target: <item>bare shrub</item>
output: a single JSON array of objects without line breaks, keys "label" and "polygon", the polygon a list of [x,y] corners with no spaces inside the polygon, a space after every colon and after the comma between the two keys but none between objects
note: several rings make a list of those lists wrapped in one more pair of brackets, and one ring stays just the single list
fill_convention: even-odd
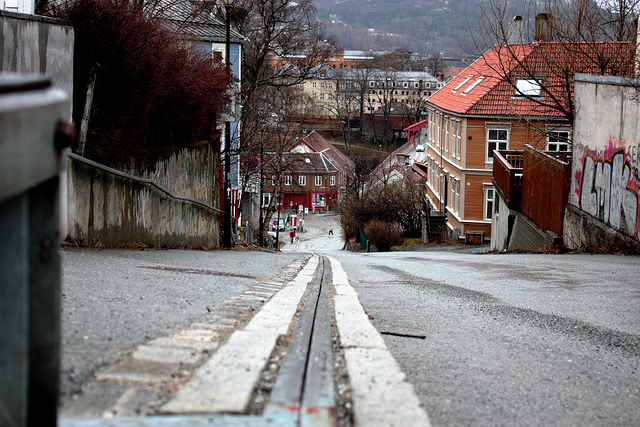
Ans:
[{"label": "bare shrub", "polygon": [[404,240],[404,235],[399,226],[395,223],[387,222],[379,220],[372,220],[365,226],[365,234],[372,244],[373,243],[379,251],[384,252],[389,251],[392,246],[398,246],[402,244]]}]

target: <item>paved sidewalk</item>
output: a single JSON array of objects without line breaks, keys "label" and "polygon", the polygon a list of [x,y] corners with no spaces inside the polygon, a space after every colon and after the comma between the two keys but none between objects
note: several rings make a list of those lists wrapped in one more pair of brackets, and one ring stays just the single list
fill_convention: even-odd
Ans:
[{"label": "paved sidewalk", "polygon": [[[319,257],[315,255],[290,264],[280,281],[259,281],[212,312],[209,317],[192,323],[185,329],[170,336],[158,338],[137,348],[131,356],[100,370],[96,378],[79,398],[65,410],[65,416],[59,423],[63,427],[98,426],[146,426],[156,425],[179,426],[212,425],[284,425],[280,421],[246,415],[257,383],[281,335],[287,334],[317,266]],[[351,383],[354,421],[358,426],[428,426],[429,421],[413,390],[365,313],[339,262],[329,257],[333,274],[335,317]]]}]

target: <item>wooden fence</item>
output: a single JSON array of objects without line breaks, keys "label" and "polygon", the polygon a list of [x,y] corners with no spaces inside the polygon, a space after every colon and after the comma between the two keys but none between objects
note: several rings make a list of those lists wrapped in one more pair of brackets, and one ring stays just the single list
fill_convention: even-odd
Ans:
[{"label": "wooden fence", "polygon": [[571,172],[571,165],[564,153],[554,154],[542,152],[527,144],[524,149],[521,211],[544,230],[550,230],[562,237],[562,231],[564,210],[568,202]]}]

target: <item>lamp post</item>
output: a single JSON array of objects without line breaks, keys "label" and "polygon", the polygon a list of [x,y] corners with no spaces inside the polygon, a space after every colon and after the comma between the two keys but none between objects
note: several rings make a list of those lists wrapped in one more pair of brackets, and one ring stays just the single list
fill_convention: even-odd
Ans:
[{"label": "lamp post", "polygon": [[[230,179],[231,170],[230,166],[231,160],[231,136],[230,123],[227,119],[225,122],[225,154],[224,158],[225,162],[224,187],[224,227],[223,232],[224,238],[223,245],[226,249],[232,247],[231,205],[231,177]],[[224,0],[226,16],[225,59],[229,68],[231,66],[230,59],[230,13],[234,0]]]}]

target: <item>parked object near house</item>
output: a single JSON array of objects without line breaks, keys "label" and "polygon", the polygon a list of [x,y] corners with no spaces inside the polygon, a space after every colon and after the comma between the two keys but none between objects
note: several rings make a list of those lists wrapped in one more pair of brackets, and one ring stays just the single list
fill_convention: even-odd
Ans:
[{"label": "parked object near house", "polygon": [[603,250],[624,250],[632,248],[639,249],[640,209],[639,187],[640,181],[640,146],[637,141],[640,128],[640,105],[637,98],[637,81],[615,77],[580,75],[576,76],[575,92],[577,109],[570,197],[565,215],[564,238],[565,244],[572,249]]}]

